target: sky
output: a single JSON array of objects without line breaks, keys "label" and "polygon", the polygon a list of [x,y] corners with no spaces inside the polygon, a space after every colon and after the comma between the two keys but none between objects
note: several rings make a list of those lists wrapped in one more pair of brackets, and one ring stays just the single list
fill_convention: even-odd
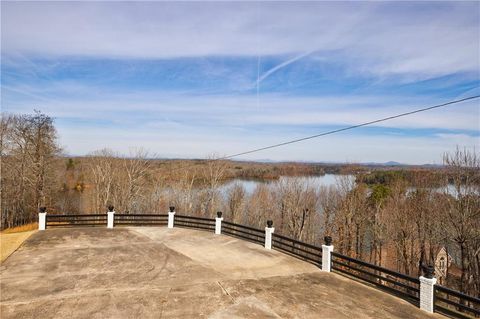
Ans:
[{"label": "sky", "polygon": [[[165,158],[205,158],[213,154],[224,156],[442,103],[480,94],[480,2],[200,2],[17,2],[1,1],[1,109],[8,113],[30,113],[37,109],[55,118],[60,143],[66,155],[81,156],[106,147],[123,154],[129,154],[134,148],[145,148],[154,156]],[[447,107],[291,145],[238,157],[242,160],[305,161],[358,163],[395,161],[410,164],[441,164],[443,153],[455,151],[456,146],[480,149],[480,100],[476,99]]]}]

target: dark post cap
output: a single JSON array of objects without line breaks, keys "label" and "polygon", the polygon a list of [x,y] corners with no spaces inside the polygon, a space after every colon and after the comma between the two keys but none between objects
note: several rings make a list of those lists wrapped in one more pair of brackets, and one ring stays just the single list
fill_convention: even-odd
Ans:
[{"label": "dark post cap", "polygon": [[267,226],[268,228],[272,228],[273,224],[273,220],[267,220]]},{"label": "dark post cap", "polygon": [[332,242],[332,237],[330,236],[325,236],[324,239],[325,245],[330,246],[331,246]]},{"label": "dark post cap", "polygon": [[222,217],[222,212],[220,211],[217,212],[217,217],[220,218]]},{"label": "dark post cap", "polygon": [[433,266],[432,265],[428,265],[423,267],[425,277],[430,279],[434,278],[435,272],[435,270]]},{"label": "dark post cap", "polygon": [[45,213],[47,209],[46,207],[40,207],[39,210],[40,213]]},{"label": "dark post cap", "polygon": [[109,205],[108,207],[108,211],[111,212],[115,211],[114,210],[114,206],[113,205]]},{"label": "dark post cap", "polygon": [[175,211],[175,207],[174,206],[170,206],[169,208],[170,212],[174,212]]}]

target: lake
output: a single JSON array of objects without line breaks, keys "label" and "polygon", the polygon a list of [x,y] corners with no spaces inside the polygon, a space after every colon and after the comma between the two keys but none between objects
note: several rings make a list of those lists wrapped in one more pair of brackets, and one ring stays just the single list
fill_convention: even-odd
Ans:
[{"label": "lake", "polygon": [[[220,186],[219,190],[222,194],[226,194],[228,190],[236,184],[243,186],[247,194],[252,194],[258,185],[266,185],[274,183],[283,180],[294,179],[306,182],[314,187],[318,187],[322,186],[326,187],[331,186],[335,186],[338,182],[338,178],[347,178],[353,181],[355,180],[355,175],[350,175],[326,174],[322,176],[298,176],[294,177],[288,176],[283,176],[278,180],[254,180],[242,179],[238,178],[231,180]],[[453,185],[447,185],[442,187],[434,188],[435,191],[441,193],[447,193],[455,197],[458,197],[457,191]],[[408,192],[415,191],[416,188],[412,187],[408,187]],[[462,192],[466,192],[464,188],[461,188]]]},{"label": "lake", "polygon": [[352,175],[344,175],[331,174],[327,174],[320,176],[299,176],[295,177],[287,176],[283,176],[278,180],[250,180],[237,178],[229,181],[221,186],[220,187],[220,192],[224,194],[237,183],[243,186],[247,194],[252,194],[258,185],[267,185],[279,181],[283,180],[294,179],[299,180],[315,187],[326,186],[326,187],[335,185],[338,179],[346,177],[353,180],[356,178]]}]

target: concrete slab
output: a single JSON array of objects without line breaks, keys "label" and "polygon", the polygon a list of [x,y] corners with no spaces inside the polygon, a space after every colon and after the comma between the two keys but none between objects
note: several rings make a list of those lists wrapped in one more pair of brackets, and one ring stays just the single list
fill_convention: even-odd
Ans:
[{"label": "concrete slab", "polygon": [[314,266],[276,251],[267,251],[262,246],[224,236],[216,236],[211,233],[184,229],[146,228],[116,228],[111,230],[96,228],[51,229],[33,234],[22,246],[3,263],[0,272],[0,308],[1,318],[221,318],[441,318],[436,315],[428,315],[409,303],[380,291],[335,274],[322,272]]},{"label": "concrete slab", "polygon": [[159,229],[145,227],[132,229],[137,233],[142,234],[155,241],[164,243],[167,247],[175,251],[179,252],[195,261],[224,275],[230,279],[240,279],[290,275],[309,272],[318,272],[318,267],[308,263],[298,260],[287,255],[274,250],[263,249],[260,245],[228,236],[218,235],[209,232],[195,231],[192,235],[192,231],[188,229],[175,229],[175,232],[171,232],[167,228]]}]

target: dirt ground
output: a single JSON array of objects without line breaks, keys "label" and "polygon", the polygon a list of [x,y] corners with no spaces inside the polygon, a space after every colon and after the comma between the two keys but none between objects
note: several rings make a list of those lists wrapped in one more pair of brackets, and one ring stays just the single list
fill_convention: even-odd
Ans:
[{"label": "dirt ground", "polygon": [[0,251],[1,263],[14,252],[26,239],[36,231],[25,231],[27,232],[9,233],[0,233]]},{"label": "dirt ground", "polygon": [[52,229],[36,232],[13,254],[2,264],[0,272],[0,304],[1,318],[230,318],[443,318],[437,315],[429,315],[403,300],[336,274],[322,272],[316,267],[276,251],[268,251],[261,246],[226,236],[192,230],[143,227],[145,228],[117,228],[110,230],[103,228]]}]

